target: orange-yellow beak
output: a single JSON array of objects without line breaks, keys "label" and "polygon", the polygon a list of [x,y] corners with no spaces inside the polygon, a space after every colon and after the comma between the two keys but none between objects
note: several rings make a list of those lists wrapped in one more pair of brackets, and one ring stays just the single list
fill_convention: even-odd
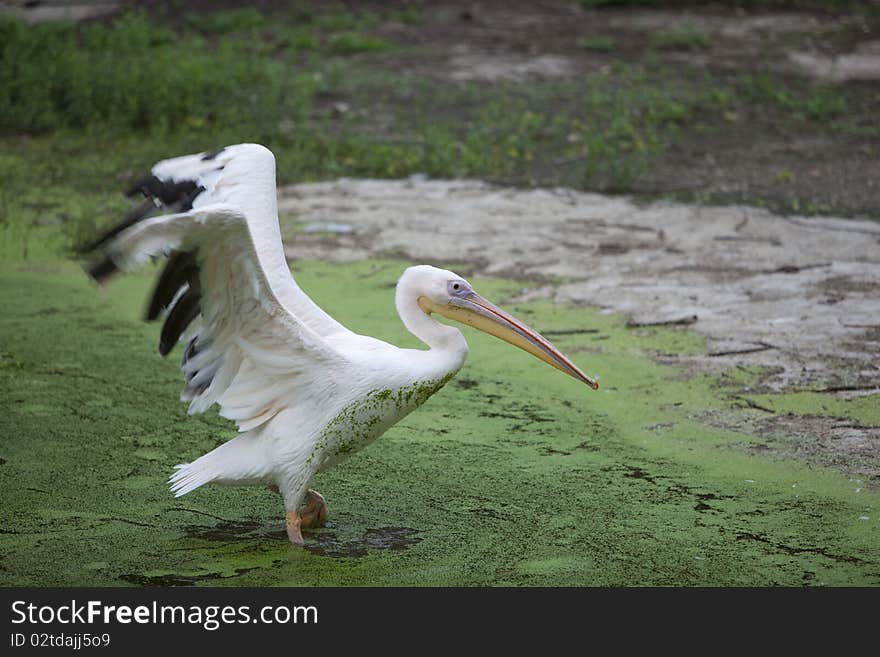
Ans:
[{"label": "orange-yellow beak", "polygon": [[473,327],[499,338],[518,347],[596,390],[599,386],[598,381],[586,375],[567,357],[545,338],[527,325],[499,308],[475,292],[471,292],[461,297],[453,297],[447,305],[438,304],[424,296],[419,297],[418,302],[423,311],[429,314],[435,312],[445,317]]}]

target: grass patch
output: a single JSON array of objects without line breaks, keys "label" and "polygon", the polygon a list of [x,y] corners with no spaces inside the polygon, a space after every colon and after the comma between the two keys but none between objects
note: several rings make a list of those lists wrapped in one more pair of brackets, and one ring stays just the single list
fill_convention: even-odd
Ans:
[{"label": "grass patch", "polygon": [[194,28],[204,33],[217,35],[238,32],[258,30],[266,26],[266,20],[262,14],[254,8],[241,8],[239,9],[225,10],[207,14],[193,14],[188,17],[189,24]]},{"label": "grass patch", "polygon": [[573,119],[570,125],[571,145],[565,150],[568,158],[581,158],[582,177],[585,184],[595,183],[599,179],[610,189],[623,189],[649,167],[655,158],[663,152],[675,138],[681,126],[699,111],[717,112],[722,108],[712,87],[684,85],[656,76],[649,77],[644,70],[616,67],[615,75],[596,79],[583,100],[583,115]]},{"label": "grass patch", "polygon": [[578,42],[579,47],[595,52],[610,52],[615,48],[616,44],[615,39],[609,36],[597,35],[582,38]]},{"label": "grass patch", "polygon": [[[451,86],[439,99],[431,82],[375,72],[342,59],[327,63],[302,52],[365,53],[383,50],[390,44],[350,30],[374,19],[327,15],[272,24],[258,42],[238,29],[258,24],[245,13],[220,13],[226,36],[216,41],[190,32],[177,33],[152,22],[142,14],[130,14],[108,24],[29,26],[7,18],[0,23],[0,109],[0,172],[4,180],[0,229],[6,240],[4,259],[33,261],[59,254],[125,209],[117,194],[129,178],[161,158],[248,140],[264,143],[276,153],[281,182],[352,176],[397,177],[418,173],[516,180],[554,180],[560,170],[579,185],[623,189],[661,153],[694,110],[717,106],[702,90],[650,78],[638,67],[616,66],[611,74],[593,76],[574,86],[541,85],[525,89],[514,84]],[[377,101],[390,105],[397,134],[377,136],[369,116]],[[369,110],[339,117],[319,105],[342,97],[352,106]],[[546,109],[560,96],[566,105],[559,112]]]},{"label": "grass patch", "polygon": [[263,133],[283,116],[307,117],[315,83],[310,76],[301,74],[282,59],[267,58],[249,48],[247,40],[231,40],[215,47],[196,37],[184,39],[138,14],[130,14],[112,23],[87,25],[47,24],[31,26],[4,17],[0,22],[0,131],[45,132],[62,129],[100,126],[102,130],[192,130],[239,124],[248,125]]},{"label": "grass patch", "polygon": [[[57,255],[124,211],[125,204],[118,194],[129,178],[169,154],[208,150],[227,143],[258,140],[276,152],[280,182],[322,179],[344,176],[400,177],[419,172],[436,177],[477,177],[514,180],[553,179],[562,171],[581,185],[610,189],[624,189],[661,154],[694,111],[715,106],[706,94],[672,85],[647,83],[636,74],[622,69],[616,77],[597,77],[573,92],[566,111],[549,113],[541,91],[523,97],[513,89],[497,91],[490,97],[465,91],[450,94],[443,100],[456,105],[457,116],[436,118],[444,108],[413,103],[412,111],[398,118],[399,135],[392,138],[371,135],[368,122],[316,112],[313,107],[318,95],[338,96],[339,88],[358,76],[343,68],[337,81],[333,72],[299,71],[295,88],[285,93],[275,88],[277,102],[248,115],[249,102],[226,107],[223,115],[181,112],[183,130],[174,128],[169,117],[177,115],[174,106],[165,108],[167,118],[146,130],[127,131],[94,126],[75,131],[66,128],[22,141],[19,137],[0,138],[0,174],[4,174],[2,230],[6,237],[5,259],[28,260]],[[374,93],[375,87],[350,87],[353,103]],[[33,180],[52,180],[51,193]],[[288,104],[282,99],[296,95],[302,99]],[[422,97],[422,89],[402,91]]]},{"label": "grass patch", "polygon": [[[726,124],[760,107],[832,130],[849,105],[837,86],[804,87],[767,75],[744,77],[723,83],[708,76],[694,76],[656,66],[616,63],[602,72],[564,83],[447,83],[438,95],[436,81],[375,68],[368,57],[389,47],[389,42],[366,36],[379,17],[368,13],[308,13],[292,10],[288,16],[260,22],[249,12],[220,12],[214,35],[188,27],[176,32],[134,12],[108,23],[29,25],[8,18],[0,19],[0,150],[2,259],[35,262],[65,254],[67,248],[126,210],[119,193],[130,178],[164,157],[245,141],[262,142],[276,153],[281,183],[349,176],[400,177],[422,172],[435,177],[477,177],[510,183],[563,185],[600,191],[628,191],[668,149],[697,124]],[[341,114],[331,109],[341,100],[354,110]],[[592,47],[606,48],[609,41],[599,38]],[[325,57],[362,52],[362,57]]]},{"label": "grass patch", "polygon": [[318,36],[314,31],[307,27],[295,26],[284,26],[275,30],[276,42],[278,47],[294,52],[318,50],[320,46],[320,40]]},{"label": "grass patch", "polygon": [[756,103],[776,105],[792,112],[801,119],[809,119],[821,122],[826,122],[845,113],[847,109],[847,100],[840,87],[824,84],[816,85],[803,90],[794,90],[783,84],[780,80],[764,73],[748,76],[742,86],[745,94]]},{"label": "grass patch", "polygon": [[778,171],[775,177],[775,182],[778,184],[790,184],[796,181],[796,175],[791,169],[787,168],[783,168]]},{"label": "grass patch", "polygon": [[336,54],[344,55],[348,55],[365,52],[380,52],[388,49],[391,44],[387,40],[376,37],[372,37],[357,33],[344,33],[333,37],[331,41],[331,51]]},{"label": "grass patch", "polygon": [[695,51],[708,49],[710,45],[709,37],[704,33],[692,27],[686,27],[678,30],[654,32],[650,37],[649,44],[651,48],[662,50],[672,50]]},{"label": "grass patch", "polygon": [[420,24],[424,22],[424,17],[420,8],[414,5],[406,5],[395,12],[392,16],[393,19],[401,23],[412,25]]}]

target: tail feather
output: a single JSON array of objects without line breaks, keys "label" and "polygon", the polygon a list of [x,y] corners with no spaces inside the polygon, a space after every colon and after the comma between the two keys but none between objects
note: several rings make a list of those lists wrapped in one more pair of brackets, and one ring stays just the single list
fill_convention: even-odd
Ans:
[{"label": "tail feather", "polygon": [[213,472],[211,468],[198,463],[201,459],[188,464],[179,464],[175,466],[175,471],[169,479],[170,490],[176,497],[180,497],[196,489],[205,484],[212,482],[216,477],[216,473]]},{"label": "tail feather", "polygon": [[208,483],[224,483],[239,484],[258,483],[267,479],[270,473],[271,460],[266,457],[263,446],[256,435],[251,433],[239,435],[190,463],[175,465],[175,471],[168,480],[171,492],[178,498]]}]

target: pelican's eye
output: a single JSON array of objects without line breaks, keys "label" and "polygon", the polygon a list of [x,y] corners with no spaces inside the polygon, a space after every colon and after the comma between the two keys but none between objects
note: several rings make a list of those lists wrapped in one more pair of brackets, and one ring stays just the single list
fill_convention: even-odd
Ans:
[{"label": "pelican's eye", "polygon": [[459,279],[455,279],[448,282],[447,286],[447,290],[450,296],[455,297],[460,297],[465,296],[473,292],[471,286],[465,281]]}]

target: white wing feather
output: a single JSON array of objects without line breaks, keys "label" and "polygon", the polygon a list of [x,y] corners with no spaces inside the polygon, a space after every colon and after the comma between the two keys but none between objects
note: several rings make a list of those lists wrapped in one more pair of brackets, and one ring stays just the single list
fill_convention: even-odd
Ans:
[{"label": "white wing feather", "polygon": [[194,180],[203,188],[188,212],[147,218],[117,234],[105,249],[108,256],[120,269],[131,269],[151,258],[178,250],[196,250],[199,273],[201,314],[182,337],[193,341],[195,355],[183,361],[182,368],[188,383],[181,398],[190,401],[189,413],[203,412],[216,402],[220,404],[220,415],[236,421],[241,431],[247,431],[263,424],[303,395],[331,395],[335,380],[331,373],[346,370],[346,357],[331,345],[341,337],[353,334],[318,307],[294,282],[284,256],[277,216],[274,157],[265,147],[249,144],[225,148],[216,158],[205,162],[203,154],[164,160],[155,166],[152,173],[163,180]]},{"label": "white wing feather", "polygon": [[164,180],[192,180],[205,189],[194,199],[193,209],[222,204],[239,210],[248,225],[256,255],[268,284],[283,307],[301,322],[322,336],[351,332],[326,313],[301,290],[291,275],[284,253],[278,218],[275,161],[273,153],[259,144],[241,144],[224,148],[212,159],[204,160],[204,153],[159,161],[152,169],[153,174]]}]

